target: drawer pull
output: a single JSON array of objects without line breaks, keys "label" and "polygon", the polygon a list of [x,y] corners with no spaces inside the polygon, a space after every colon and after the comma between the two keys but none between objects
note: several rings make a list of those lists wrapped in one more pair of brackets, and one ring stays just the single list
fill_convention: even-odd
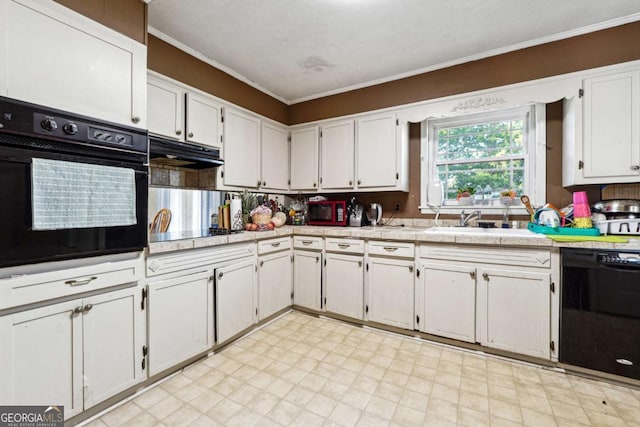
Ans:
[{"label": "drawer pull", "polygon": [[87,304],[83,307],[82,311],[85,313],[89,311],[93,308],[93,305],[91,304]]},{"label": "drawer pull", "polygon": [[271,243],[271,245],[272,247],[276,247],[280,246],[281,242],[277,242],[275,243]]},{"label": "drawer pull", "polygon": [[88,284],[92,281],[97,279],[97,276],[92,276],[92,277],[82,280],[71,280],[65,281],[65,284],[72,286],[79,286]]},{"label": "drawer pull", "polygon": [[342,243],[343,244],[338,244],[338,247],[342,249],[345,249],[350,247],[350,244],[346,244]]},{"label": "drawer pull", "polygon": [[483,273],[482,276],[484,280],[488,281],[489,279],[489,275],[487,273]]},{"label": "drawer pull", "polygon": [[81,314],[83,310],[83,307],[82,306],[78,306],[73,309],[73,314]]},{"label": "drawer pull", "polygon": [[303,240],[301,243],[306,246],[307,246],[313,243],[313,241],[309,240]]},{"label": "drawer pull", "polygon": [[476,277],[476,275],[475,271],[470,271],[469,274],[472,279]]},{"label": "drawer pull", "polygon": [[388,247],[383,247],[384,250],[388,252],[394,252],[399,249],[397,248],[399,247],[390,247],[386,246]]}]

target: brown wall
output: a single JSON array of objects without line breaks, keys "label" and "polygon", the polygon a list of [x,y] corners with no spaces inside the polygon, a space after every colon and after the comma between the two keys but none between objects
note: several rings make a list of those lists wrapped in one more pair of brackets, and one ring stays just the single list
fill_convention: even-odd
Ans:
[{"label": "brown wall", "polygon": [[288,106],[282,102],[261,92],[245,83],[229,75],[149,34],[148,43],[148,68],[155,71],[216,96],[230,102],[285,124],[288,122]]},{"label": "brown wall", "polygon": [[59,3],[102,24],[115,30],[141,43],[146,44],[147,26],[147,5],[139,0],[54,0]]},{"label": "brown wall", "polygon": [[528,48],[390,82],[321,98],[291,105],[289,109],[289,124],[295,124],[383,108],[479,90],[591,68],[640,59],[640,21],[600,31]]}]

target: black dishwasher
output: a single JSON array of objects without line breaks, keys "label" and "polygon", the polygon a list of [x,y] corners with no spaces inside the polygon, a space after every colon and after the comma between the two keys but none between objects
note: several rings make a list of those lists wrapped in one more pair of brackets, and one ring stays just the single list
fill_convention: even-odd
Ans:
[{"label": "black dishwasher", "polygon": [[563,249],[561,253],[562,259],[562,288],[559,362],[640,380],[640,252],[628,251],[609,251],[586,249]]}]

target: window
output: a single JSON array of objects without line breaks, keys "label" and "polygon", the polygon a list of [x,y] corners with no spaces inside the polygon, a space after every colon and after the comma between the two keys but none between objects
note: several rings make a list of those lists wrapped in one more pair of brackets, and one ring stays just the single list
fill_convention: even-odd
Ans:
[{"label": "window", "polygon": [[[525,193],[533,200],[534,195],[544,198],[544,150],[537,150],[538,145],[544,146],[544,105],[530,106],[450,118],[430,120],[426,121],[426,136],[423,140],[423,184],[423,213],[434,212],[428,207],[439,206],[453,210],[468,206],[484,210],[503,209],[505,204],[513,204],[516,208],[521,207],[519,197]],[[542,172],[539,177],[536,171],[542,166]],[[535,143],[541,137],[541,143]]]}]

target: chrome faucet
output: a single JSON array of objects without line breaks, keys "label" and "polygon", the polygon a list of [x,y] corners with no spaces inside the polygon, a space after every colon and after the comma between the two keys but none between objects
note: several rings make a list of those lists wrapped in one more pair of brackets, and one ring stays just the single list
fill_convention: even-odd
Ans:
[{"label": "chrome faucet", "polygon": [[466,227],[471,220],[476,219],[481,219],[481,212],[480,210],[474,211],[466,215],[464,210],[463,210],[460,215],[460,222],[459,226],[462,227]]}]

